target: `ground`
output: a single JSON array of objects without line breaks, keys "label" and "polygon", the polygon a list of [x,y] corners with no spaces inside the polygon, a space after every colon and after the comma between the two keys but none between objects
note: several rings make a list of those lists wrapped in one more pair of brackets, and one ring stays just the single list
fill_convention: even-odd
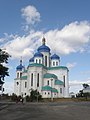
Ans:
[{"label": "ground", "polygon": [[25,104],[19,103],[0,103],[0,120],[90,120],[90,102],[52,102],[54,103],[50,102],[51,103],[47,102],[49,103],[23,103]]}]

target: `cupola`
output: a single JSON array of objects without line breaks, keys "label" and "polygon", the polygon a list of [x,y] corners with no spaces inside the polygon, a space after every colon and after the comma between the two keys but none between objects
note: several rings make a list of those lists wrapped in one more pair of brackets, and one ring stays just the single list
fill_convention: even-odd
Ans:
[{"label": "cupola", "polygon": [[45,44],[46,41],[44,37],[43,37],[42,41],[42,45],[37,49],[39,52],[50,52],[50,48],[47,46]]}]

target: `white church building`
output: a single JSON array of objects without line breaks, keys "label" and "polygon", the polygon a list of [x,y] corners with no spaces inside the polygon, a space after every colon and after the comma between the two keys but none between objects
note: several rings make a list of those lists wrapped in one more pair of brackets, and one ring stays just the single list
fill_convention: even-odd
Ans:
[{"label": "white church building", "polygon": [[46,47],[45,41],[46,41],[44,37],[42,40],[42,44],[37,50],[37,51],[29,61],[29,64],[26,70],[22,64],[22,60],[20,60],[20,65],[16,67],[16,78],[14,80],[14,93],[18,96],[20,95],[26,97],[24,96],[30,95],[31,90],[35,90],[39,91],[39,92],[42,96],[42,98],[52,98],[50,97],[56,98],[69,97],[69,79],[68,75],[69,71],[67,67],[65,66],[61,66],[60,63],[60,57],[58,55],[54,54],[51,55],[51,51],[49,47],[47,45]]}]

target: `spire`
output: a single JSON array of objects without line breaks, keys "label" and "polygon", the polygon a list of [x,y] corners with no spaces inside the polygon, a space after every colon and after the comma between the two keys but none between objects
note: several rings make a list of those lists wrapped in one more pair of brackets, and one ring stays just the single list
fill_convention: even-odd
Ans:
[{"label": "spire", "polygon": [[46,45],[45,44],[46,41],[44,37],[42,39],[42,45]]},{"label": "spire", "polygon": [[22,57],[21,55],[20,64],[21,66],[22,64]]}]

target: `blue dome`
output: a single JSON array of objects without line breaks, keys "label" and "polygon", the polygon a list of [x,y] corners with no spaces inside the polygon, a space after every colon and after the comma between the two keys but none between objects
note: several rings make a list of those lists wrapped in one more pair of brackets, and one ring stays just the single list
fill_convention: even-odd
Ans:
[{"label": "blue dome", "polygon": [[38,48],[38,51],[41,52],[50,52],[50,48],[44,44]]},{"label": "blue dome", "polygon": [[33,57],[28,61],[30,62],[34,62],[34,57]]},{"label": "blue dome", "polygon": [[20,65],[16,67],[17,72],[18,71],[23,71],[21,70],[25,67],[21,64]]},{"label": "blue dome", "polygon": [[34,57],[43,57],[43,54],[39,52],[36,52],[34,55]]},{"label": "blue dome", "polygon": [[51,56],[51,59],[55,59],[59,60],[61,58],[57,55],[55,54]]}]

